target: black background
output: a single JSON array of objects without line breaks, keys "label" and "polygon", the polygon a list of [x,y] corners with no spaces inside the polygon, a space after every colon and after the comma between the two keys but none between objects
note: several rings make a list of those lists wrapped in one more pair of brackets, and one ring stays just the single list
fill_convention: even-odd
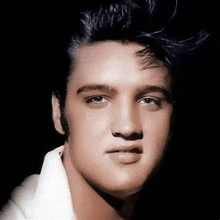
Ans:
[{"label": "black background", "polygon": [[[79,3],[62,3],[56,2],[52,4],[46,3],[28,3],[12,2],[0,4],[0,137],[0,207],[4,204],[10,196],[11,191],[28,175],[39,172],[45,153],[62,143],[62,139],[54,130],[51,118],[50,94],[52,89],[52,82],[57,74],[61,74],[66,69],[65,62],[65,47],[74,28],[74,22],[77,11],[87,4],[87,8],[91,6],[87,1]],[[219,178],[220,118],[220,76],[219,64],[220,60],[219,12],[217,1],[200,1],[180,0],[176,16],[171,23],[171,29],[176,36],[191,36],[197,33],[200,29],[204,29],[211,33],[206,43],[193,54],[183,57],[179,65],[180,72],[183,76],[182,81],[183,86],[177,104],[177,116],[175,120],[176,125],[173,140],[164,161],[164,166],[160,171],[158,177],[151,182],[140,207],[148,214],[148,219],[220,219],[219,210]],[[162,24],[171,13],[168,9],[174,1],[168,0],[157,5],[160,18],[157,22]]]}]

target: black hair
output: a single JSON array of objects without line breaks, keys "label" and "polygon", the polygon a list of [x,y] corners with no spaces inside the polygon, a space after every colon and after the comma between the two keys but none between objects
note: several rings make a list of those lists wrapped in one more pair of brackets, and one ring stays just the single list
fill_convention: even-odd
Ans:
[{"label": "black hair", "polygon": [[60,83],[58,87],[53,93],[59,99],[61,114],[61,121],[66,137],[69,135],[68,126],[64,113],[66,95],[67,91],[66,90],[69,76],[74,68],[74,55],[79,47],[98,42],[109,41],[117,41],[123,43],[136,43],[145,46],[143,50],[137,52],[137,56],[139,56],[143,62],[141,63],[148,65],[149,59],[151,63],[159,61],[170,70],[171,79],[173,78],[172,71],[175,62],[180,54],[194,49],[201,41],[207,37],[206,33],[201,32],[198,36],[179,41],[173,39],[166,33],[166,29],[163,27],[155,27],[151,22],[151,17],[154,12],[155,0],[135,0],[137,1],[122,0],[115,3],[111,3],[104,5],[102,5],[96,8],[84,10],[81,14],[80,25],[73,35],[71,41],[68,46],[68,53],[70,64],[68,73]]}]

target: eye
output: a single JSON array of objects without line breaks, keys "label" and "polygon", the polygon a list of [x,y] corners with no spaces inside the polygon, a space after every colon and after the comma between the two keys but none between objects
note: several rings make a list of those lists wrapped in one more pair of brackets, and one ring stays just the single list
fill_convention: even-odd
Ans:
[{"label": "eye", "polygon": [[101,104],[107,102],[107,97],[100,95],[97,95],[95,96],[86,97],[85,99],[86,103],[88,103]]},{"label": "eye", "polygon": [[156,105],[160,107],[161,105],[161,101],[159,99],[147,97],[144,97],[140,99],[139,102],[140,103],[148,105]]}]

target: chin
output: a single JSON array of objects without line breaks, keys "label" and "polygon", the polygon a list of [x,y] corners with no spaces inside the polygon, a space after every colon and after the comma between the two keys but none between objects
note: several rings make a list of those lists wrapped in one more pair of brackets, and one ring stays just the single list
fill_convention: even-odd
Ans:
[{"label": "chin", "polygon": [[138,193],[141,189],[140,187],[139,189],[135,189],[134,191],[134,189],[128,190],[119,190],[112,193],[112,196],[116,197],[114,198],[122,199],[126,199]]},{"label": "chin", "polygon": [[116,198],[123,199],[124,199],[128,198],[137,193],[143,188],[144,182],[142,181],[137,183],[136,181],[132,181],[128,182],[118,183],[119,184],[113,186],[106,189],[104,189],[104,192]]}]

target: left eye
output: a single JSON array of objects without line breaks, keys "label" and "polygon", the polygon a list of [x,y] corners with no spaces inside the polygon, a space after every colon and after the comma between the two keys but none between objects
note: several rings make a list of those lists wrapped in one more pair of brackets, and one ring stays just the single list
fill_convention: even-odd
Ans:
[{"label": "left eye", "polygon": [[159,105],[159,101],[155,99],[151,98],[142,98],[139,102],[144,104],[151,105]]}]

